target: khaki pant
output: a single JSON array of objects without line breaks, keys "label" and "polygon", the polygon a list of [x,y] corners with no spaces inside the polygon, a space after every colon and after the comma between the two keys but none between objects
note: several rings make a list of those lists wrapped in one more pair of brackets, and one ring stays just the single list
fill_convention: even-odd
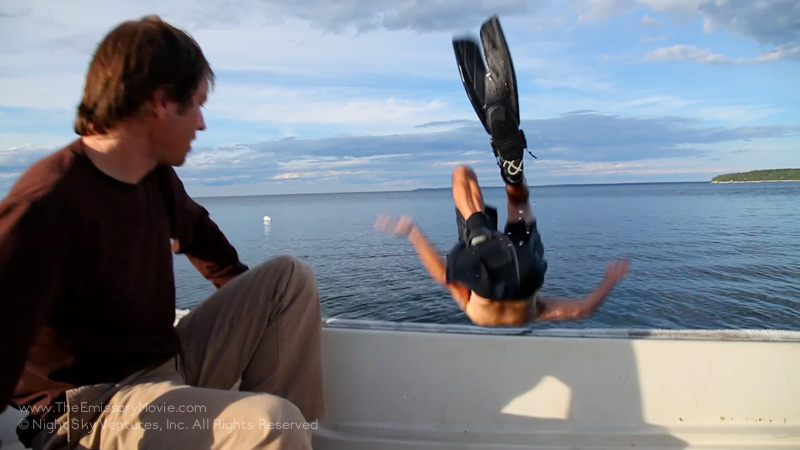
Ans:
[{"label": "khaki pant", "polygon": [[[311,431],[325,412],[321,352],[321,316],[317,287],[311,268],[294,258],[282,255],[234,278],[179,322],[177,328],[182,344],[183,355],[158,367],[136,373],[118,383],[85,386],[67,391],[67,413],[58,418],[51,429],[39,433],[33,443],[34,448],[138,448],[221,449],[278,448],[299,449],[311,447]],[[241,379],[240,391],[230,390]]]}]

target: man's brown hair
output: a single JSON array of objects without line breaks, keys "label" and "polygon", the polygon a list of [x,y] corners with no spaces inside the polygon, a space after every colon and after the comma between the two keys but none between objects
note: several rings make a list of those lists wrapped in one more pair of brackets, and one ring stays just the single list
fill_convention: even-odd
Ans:
[{"label": "man's brown hair", "polygon": [[161,20],[158,16],[146,16],[140,20],[124,22],[108,34],[99,45],[90,64],[82,101],[78,108],[75,130],[79,135],[105,134],[126,118],[136,115],[157,89],[165,88],[168,100],[179,103],[182,109],[190,106],[193,95],[203,78],[213,85],[214,75],[198,44],[186,33]]}]

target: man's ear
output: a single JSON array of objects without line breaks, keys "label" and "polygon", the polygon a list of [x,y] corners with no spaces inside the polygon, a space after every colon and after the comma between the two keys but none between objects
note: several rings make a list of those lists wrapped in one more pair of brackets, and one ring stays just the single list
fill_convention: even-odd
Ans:
[{"label": "man's ear", "polygon": [[166,90],[164,87],[160,87],[155,90],[151,98],[151,110],[153,114],[156,119],[162,119],[166,116],[167,110],[167,106],[169,102]]}]

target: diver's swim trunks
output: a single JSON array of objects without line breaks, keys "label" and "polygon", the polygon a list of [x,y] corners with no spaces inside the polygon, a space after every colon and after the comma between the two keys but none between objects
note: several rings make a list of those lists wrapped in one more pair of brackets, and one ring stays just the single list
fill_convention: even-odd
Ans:
[{"label": "diver's swim trunks", "polygon": [[467,222],[456,209],[459,241],[451,250],[447,256],[447,281],[459,281],[481,296],[493,300],[520,300],[529,297],[542,286],[547,266],[543,256],[544,249],[535,221],[527,227],[524,221],[507,223],[503,234],[497,231],[497,210],[486,205],[486,220],[483,222],[489,232],[487,241],[472,246],[468,245],[469,232]]}]

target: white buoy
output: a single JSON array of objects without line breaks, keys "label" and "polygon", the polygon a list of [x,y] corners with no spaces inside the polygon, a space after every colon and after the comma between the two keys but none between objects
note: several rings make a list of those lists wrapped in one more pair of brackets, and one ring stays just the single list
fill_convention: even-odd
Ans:
[{"label": "white buoy", "polygon": [[271,218],[268,216],[264,216],[263,218],[263,222],[265,223],[269,223],[271,222]]}]

